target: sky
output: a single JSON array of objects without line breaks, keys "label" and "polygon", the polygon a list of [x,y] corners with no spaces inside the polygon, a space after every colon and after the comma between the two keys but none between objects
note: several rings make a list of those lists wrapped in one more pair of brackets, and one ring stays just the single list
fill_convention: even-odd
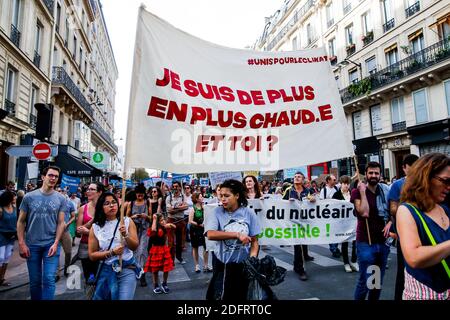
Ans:
[{"label": "sky", "polygon": [[117,145],[124,145],[126,140],[126,133],[130,86],[133,60],[136,27],[139,5],[144,4],[147,10],[172,24],[176,27],[205,40],[221,45],[240,49],[253,45],[262,33],[265,25],[264,18],[270,16],[283,5],[284,0],[136,0],[120,1],[116,0],[102,0],[103,10],[119,73],[119,78],[116,84],[115,119],[115,134],[114,138]]}]

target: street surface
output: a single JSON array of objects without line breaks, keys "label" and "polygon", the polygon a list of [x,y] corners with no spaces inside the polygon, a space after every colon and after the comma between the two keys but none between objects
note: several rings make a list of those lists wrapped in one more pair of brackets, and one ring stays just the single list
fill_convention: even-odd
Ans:
[{"label": "street surface", "polygon": [[[306,264],[306,268],[309,279],[305,281],[301,281],[293,270],[293,246],[283,247],[269,246],[265,249],[261,250],[260,257],[266,254],[271,255],[276,259],[276,263],[288,270],[284,282],[272,289],[280,300],[352,300],[359,273],[346,273],[341,259],[337,259],[332,257],[327,245],[315,245],[309,247],[310,255],[316,259]],[[189,243],[187,243],[188,247],[183,256],[187,262],[184,266],[177,262],[174,270],[170,273],[168,282],[171,293],[155,295],[152,291],[151,276],[147,274],[148,287],[141,287],[138,282],[134,300],[204,300],[209,281],[213,273],[194,273],[194,266]],[[5,277],[13,285],[8,288],[0,287],[0,300],[30,300],[28,281],[28,275],[25,260],[19,257],[16,241],[16,248]],[[386,272],[383,288],[381,295],[381,300],[393,300],[396,269],[396,249],[392,247],[388,262],[389,268]],[[85,300],[83,289],[68,289],[67,280],[63,275],[57,283],[55,300]],[[60,257],[60,265],[63,266],[63,253]],[[81,266],[80,261],[76,261],[76,265]]]}]

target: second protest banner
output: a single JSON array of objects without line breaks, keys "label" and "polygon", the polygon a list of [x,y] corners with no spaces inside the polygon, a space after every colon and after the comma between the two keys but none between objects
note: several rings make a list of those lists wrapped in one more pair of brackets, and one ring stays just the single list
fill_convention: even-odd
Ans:
[{"label": "second protest banner", "polygon": [[[248,207],[255,211],[262,228],[262,233],[258,236],[260,245],[295,245],[300,244],[313,245],[335,243],[339,243],[355,239],[356,233],[357,218],[354,214],[354,207],[352,203],[338,200],[322,200],[315,203],[274,199],[270,198],[265,200],[250,199]],[[205,206],[205,220],[210,219],[217,205],[214,204]],[[230,220],[234,219],[231,214]],[[205,226],[209,223],[205,221]],[[227,231],[225,226],[223,231]]]}]

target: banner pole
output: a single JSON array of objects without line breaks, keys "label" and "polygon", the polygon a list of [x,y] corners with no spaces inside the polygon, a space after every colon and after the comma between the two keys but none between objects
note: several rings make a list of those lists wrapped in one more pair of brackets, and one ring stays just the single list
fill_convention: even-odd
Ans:
[{"label": "banner pole", "polygon": [[[357,177],[358,181],[359,179],[360,174],[359,170],[358,161],[355,153],[353,157],[353,158],[355,165]],[[368,218],[365,218],[365,220],[367,232],[368,237],[369,245],[372,245],[371,240],[370,231],[369,227]]]},{"label": "banner pole", "polygon": [[[124,213],[126,189],[126,172],[125,169],[123,174],[122,189],[122,204],[120,210],[120,224],[121,226],[124,225]],[[122,253],[119,257],[119,263],[120,273],[122,270]],[[120,233],[121,244],[124,244],[124,239],[122,234]]]}]

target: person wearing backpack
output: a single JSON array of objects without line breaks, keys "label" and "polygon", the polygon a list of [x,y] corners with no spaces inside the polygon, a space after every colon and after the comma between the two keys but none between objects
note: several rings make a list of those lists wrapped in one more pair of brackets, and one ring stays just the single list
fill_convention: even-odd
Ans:
[{"label": "person wearing backpack", "polygon": [[405,262],[405,278],[403,296],[403,300],[450,300],[450,229],[449,225],[450,211],[445,202],[446,198],[450,192],[450,157],[440,153],[430,153],[417,160],[410,169],[403,187],[400,200],[402,204],[398,208],[396,215],[397,229]]},{"label": "person wearing backpack", "polygon": [[[336,177],[333,175],[328,175],[326,178],[326,184],[322,189],[320,193],[320,198],[321,200],[328,199],[332,199],[334,194],[339,190],[337,186],[336,185]],[[328,245],[333,257],[338,258],[340,258],[341,254],[337,243],[332,243]]]},{"label": "person wearing backpack", "polygon": [[[396,213],[400,204],[400,200],[401,192],[406,180],[406,177],[398,179],[392,184],[389,192],[388,199],[390,207],[390,213],[393,220],[393,232],[396,233]],[[404,270],[405,266],[400,243],[397,236],[396,246],[397,252],[397,271],[395,285],[395,289],[394,300],[402,300],[403,293],[404,287]],[[403,158],[403,162],[402,166],[406,176],[407,176],[411,167],[419,158],[416,154],[408,154]]]}]

